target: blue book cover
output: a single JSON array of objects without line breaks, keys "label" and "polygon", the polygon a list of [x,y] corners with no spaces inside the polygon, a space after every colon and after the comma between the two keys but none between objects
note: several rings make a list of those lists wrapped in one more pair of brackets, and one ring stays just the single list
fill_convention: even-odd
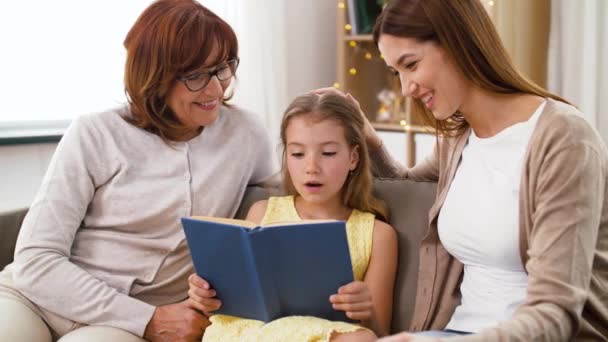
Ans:
[{"label": "blue book cover", "polygon": [[353,275],[344,221],[304,221],[261,227],[248,221],[207,217],[183,217],[182,223],[196,272],[201,277],[208,280],[222,302],[222,307],[215,313],[259,320],[267,322],[286,316],[313,316],[335,321],[353,322],[343,312],[334,310],[329,300],[330,295],[335,294],[339,287],[353,281]]}]

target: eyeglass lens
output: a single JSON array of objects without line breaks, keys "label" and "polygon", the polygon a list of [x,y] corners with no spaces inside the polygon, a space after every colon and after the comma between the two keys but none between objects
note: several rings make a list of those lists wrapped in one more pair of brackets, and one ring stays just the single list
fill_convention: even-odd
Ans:
[{"label": "eyeglass lens", "polygon": [[214,75],[221,81],[225,81],[231,78],[235,74],[238,63],[237,59],[227,62],[219,67],[215,71],[208,73],[202,73],[197,76],[185,80],[186,85],[191,91],[195,91],[199,90],[203,88],[208,84],[210,80]]}]

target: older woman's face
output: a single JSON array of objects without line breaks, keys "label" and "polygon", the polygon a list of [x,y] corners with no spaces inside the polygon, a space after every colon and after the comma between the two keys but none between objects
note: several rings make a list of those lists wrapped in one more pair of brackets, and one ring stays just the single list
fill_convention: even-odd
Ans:
[{"label": "older woman's face", "polygon": [[[224,81],[220,81],[216,76],[212,76],[206,86],[199,90],[192,91],[186,86],[185,82],[177,80],[174,84],[167,97],[167,102],[169,106],[183,125],[194,130],[213,123],[217,119],[224,96],[224,94],[231,82],[232,77]],[[211,54],[207,60],[197,72],[213,72],[226,61],[219,58],[218,52]]]}]

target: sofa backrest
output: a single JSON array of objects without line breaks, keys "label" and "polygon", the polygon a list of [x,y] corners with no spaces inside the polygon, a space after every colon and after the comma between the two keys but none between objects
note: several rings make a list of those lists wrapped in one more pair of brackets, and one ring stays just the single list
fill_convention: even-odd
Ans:
[{"label": "sofa backrest", "polygon": [[6,212],[0,213],[0,271],[8,264],[12,262],[13,258],[15,245],[19,230],[24,217],[27,212],[27,209],[19,209]]},{"label": "sofa backrest", "polygon": [[417,182],[409,180],[376,180],[374,184],[374,193],[388,205],[390,213],[389,222],[397,231],[399,251],[398,264],[393,303],[393,312],[391,328],[392,333],[408,330],[412,318],[415,301],[419,258],[419,248],[420,242],[428,230],[428,214],[434,201],[436,184],[432,183]]},{"label": "sofa backrest", "polygon": [[[433,202],[435,191],[435,185],[431,183],[422,183],[406,180],[392,180],[376,179],[374,183],[374,193],[388,205],[390,212],[390,224],[397,230],[399,243],[399,257],[394,296],[392,331],[395,332],[407,330],[412,317],[415,302],[418,265],[418,252],[419,244],[427,230],[428,224],[428,213]],[[6,265],[12,262],[16,239],[24,216],[27,210],[21,209],[0,215],[0,271]],[[256,201],[268,198],[271,194],[266,190],[259,187],[249,187],[237,213],[237,218],[244,218],[250,206]]]}]

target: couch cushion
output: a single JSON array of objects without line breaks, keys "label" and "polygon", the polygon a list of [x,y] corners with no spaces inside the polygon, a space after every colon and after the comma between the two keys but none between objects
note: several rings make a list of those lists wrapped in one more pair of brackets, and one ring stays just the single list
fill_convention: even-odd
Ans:
[{"label": "couch cushion", "polygon": [[395,229],[398,235],[399,255],[393,303],[394,303],[391,331],[396,332],[407,330],[412,319],[416,293],[418,266],[418,252],[420,243],[428,228],[428,214],[434,200],[435,192],[435,183],[416,182],[409,180],[399,180],[377,179],[374,183],[374,193],[386,203],[389,208],[389,222]]},{"label": "couch cushion", "polygon": [[6,212],[0,213],[0,271],[8,264],[12,262],[14,254],[15,245],[19,230],[24,217],[27,212],[27,209],[19,209]]}]

